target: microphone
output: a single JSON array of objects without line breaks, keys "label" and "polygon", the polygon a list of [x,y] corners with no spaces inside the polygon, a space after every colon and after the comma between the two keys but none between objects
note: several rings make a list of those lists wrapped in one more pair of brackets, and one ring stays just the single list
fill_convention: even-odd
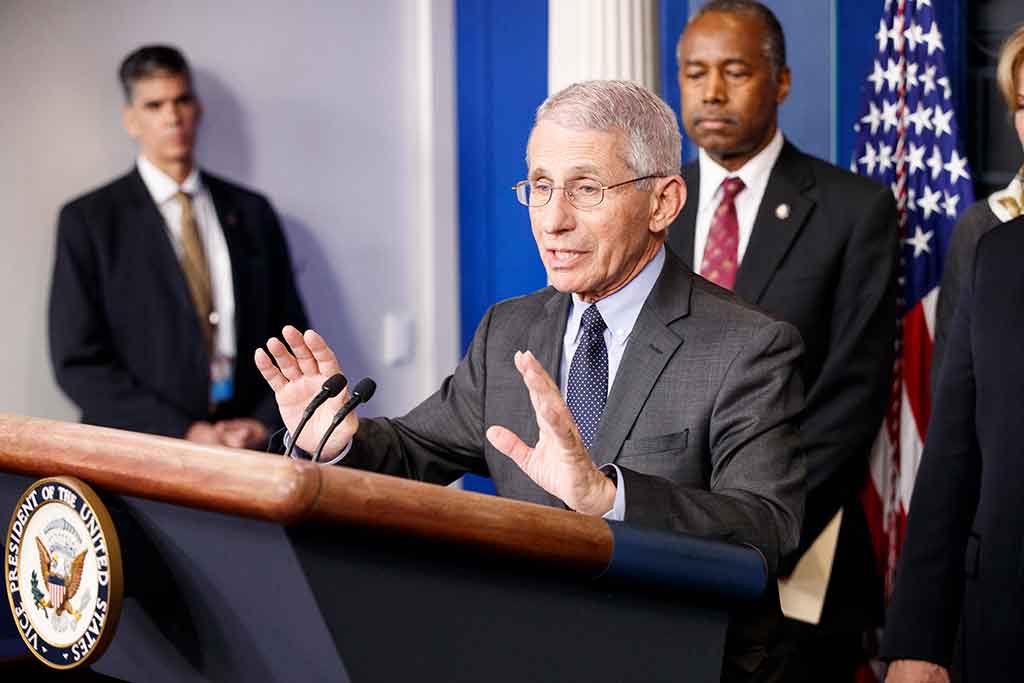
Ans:
[{"label": "microphone", "polygon": [[338,395],[344,389],[348,382],[347,378],[343,375],[339,373],[332,376],[325,381],[320,392],[311,400],[305,409],[298,425],[285,453],[290,458],[300,433],[314,413],[325,401]]},{"label": "microphone", "polygon": [[360,404],[369,401],[375,393],[376,387],[375,381],[367,377],[360,380],[352,390],[349,400],[338,410],[324,434],[315,452],[312,462],[319,462],[322,451],[332,433],[345,418],[350,413]]}]

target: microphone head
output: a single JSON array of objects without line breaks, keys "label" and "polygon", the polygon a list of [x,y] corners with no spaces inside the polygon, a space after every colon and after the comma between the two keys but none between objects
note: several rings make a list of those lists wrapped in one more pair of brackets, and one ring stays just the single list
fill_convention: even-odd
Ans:
[{"label": "microphone head", "polygon": [[339,373],[332,376],[326,380],[322,387],[322,390],[328,398],[332,398],[341,393],[348,383],[347,378],[342,374]]},{"label": "microphone head", "polygon": [[352,391],[353,397],[358,398],[360,403],[364,403],[370,400],[374,394],[376,389],[376,383],[371,379],[367,377],[360,380],[355,386]]}]

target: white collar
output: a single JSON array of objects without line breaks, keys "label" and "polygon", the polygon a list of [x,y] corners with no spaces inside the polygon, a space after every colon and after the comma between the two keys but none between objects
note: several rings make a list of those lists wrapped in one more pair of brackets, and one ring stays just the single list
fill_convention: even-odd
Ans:
[{"label": "white collar", "polygon": [[[728,177],[739,177],[748,191],[766,185],[771,171],[781,153],[784,143],[784,137],[778,128],[768,145],[736,171],[730,171],[717,163],[703,149],[699,150],[698,158],[700,177],[698,212],[707,210],[717,194],[721,183]],[[748,193],[760,196],[762,191]]]},{"label": "white collar", "polygon": [[[619,344],[625,344],[642,308],[662,271],[666,258],[665,246],[661,246],[655,255],[633,279],[614,293],[594,303],[612,336],[613,341]],[[571,331],[573,340],[577,339],[583,313],[591,304],[583,301],[578,294],[572,293],[573,304],[566,330]]]},{"label": "white collar", "polygon": [[1001,222],[1006,222],[1018,216],[1024,207],[1024,166],[1022,166],[1007,187],[990,195],[987,200],[990,208]]},{"label": "white collar", "polygon": [[144,156],[140,155],[137,160],[137,169],[151,196],[158,206],[163,204],[172,198],[180,191],[194,197],[202,188],[198,168],[194,167],[186,178],[180,185],[172,178],[158,168]]}]

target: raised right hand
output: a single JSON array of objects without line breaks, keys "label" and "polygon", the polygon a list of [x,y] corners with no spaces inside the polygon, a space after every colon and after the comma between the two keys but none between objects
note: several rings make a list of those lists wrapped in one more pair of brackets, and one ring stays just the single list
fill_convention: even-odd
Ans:
[{"label": "raised right hand", "polygon": [[[293,434],[307,405],[319,392],[327,379],[341,370],[335,354],[318,333],[308,329],[304,334],[292,326],[285,326],[282,331],[285,343],[275,337],[267,341],[267,351],[261,348],[255,352],[255,364],[274,392],[281,417],[289,432]],[[347,387],[340,395],[325,402],[314,414],[300,435],[296,446],[311,453],[315,450],[334,415],[350,396]],[[345,448],[358,428],[358,418],[353,410],[338,427],[324,448],[321,460],[329,460]]]}]

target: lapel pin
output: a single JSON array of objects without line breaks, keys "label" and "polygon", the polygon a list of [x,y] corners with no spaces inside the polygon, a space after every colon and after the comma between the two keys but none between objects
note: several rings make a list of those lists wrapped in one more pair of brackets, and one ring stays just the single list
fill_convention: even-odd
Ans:
[{"label": "lapel pin", "polygon": [[229,226],[233,226],[237,224],[237,215],[233,212],[226,215],[226,222]]},{"label": "lapel pin", "polygon": [[778,219],[782,220],[786,220],[790,215],[790,208],[788,204],[782,203],[776,207],[775,211],[775,215]]}]

